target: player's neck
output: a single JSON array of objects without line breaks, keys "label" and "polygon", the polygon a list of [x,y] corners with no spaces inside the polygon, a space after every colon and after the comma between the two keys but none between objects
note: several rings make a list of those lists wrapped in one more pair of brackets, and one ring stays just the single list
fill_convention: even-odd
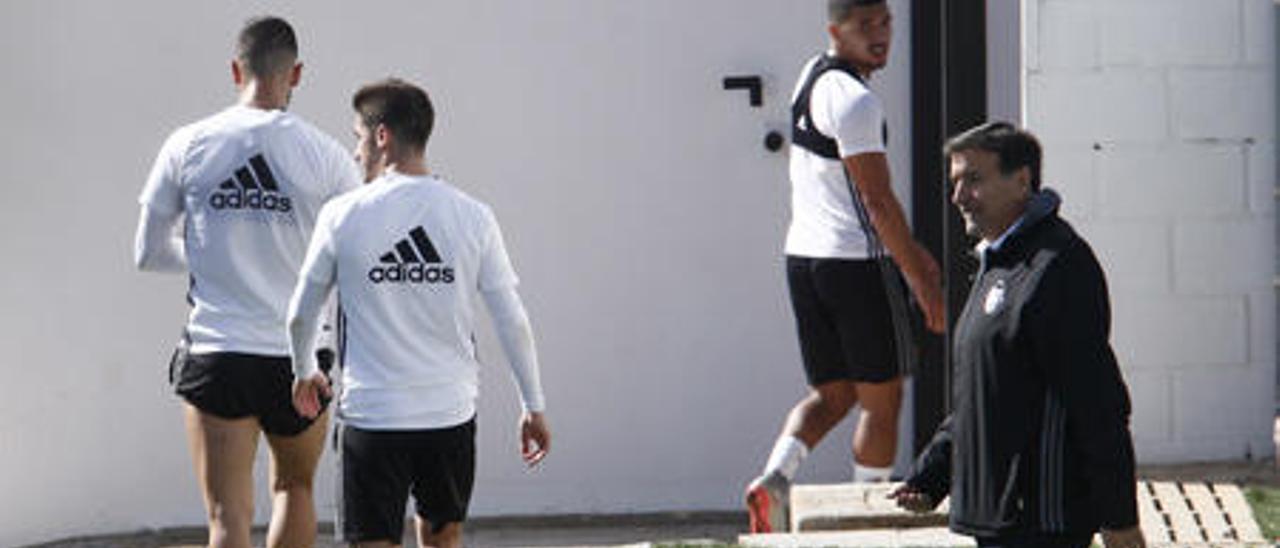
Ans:
[{"label": "player's neck", "polygon": [[262,110],[285,110],[289,104],[290,94],[288,89],[276,89],[272,86],[261,84],[257,79],[249,82],[240,89],[237,104],[244,106]]},{"label": "player's neck", "polygon": [[866,65],[848,57],[840,54],[839,50],[833,42],[829,47],[827,54],[832,57],[839,59],[852,66],[859,76],[865,81],[869,81],[872,77],[881,67]]},{"label": "player's neck", "polygon": [[412,157],[402,158],[398,158],[388,161],[383,170],[384,174],[395,173],[412,176],[422,176],[429,175],[430,172],[426,165],[424,155],[417,155]]}]

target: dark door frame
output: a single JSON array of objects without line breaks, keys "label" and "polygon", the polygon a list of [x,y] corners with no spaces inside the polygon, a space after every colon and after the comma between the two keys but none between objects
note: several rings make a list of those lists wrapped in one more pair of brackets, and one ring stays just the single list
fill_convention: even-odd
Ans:
[{"label": "dark door frame", "polygon": [[[985,121],[987,116],[986,0],[911,0],[912,79],[912,156],[913,160],[912,217],[916,237],[941,263],[950,327],[963,305],[976,264],[959,218],[953,213],[946,190],[946,166],[940,150],[947,137]],[[945,336],[925,335],[922,347],[922,363],[913,379],[914,409],[914,447],[917,452],[932,438],[937,426],[949,411],[951,367],[949,328]]]}]

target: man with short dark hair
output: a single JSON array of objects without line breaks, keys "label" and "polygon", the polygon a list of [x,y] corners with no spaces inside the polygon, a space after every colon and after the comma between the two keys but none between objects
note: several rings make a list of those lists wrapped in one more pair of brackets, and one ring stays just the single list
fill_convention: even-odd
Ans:
[{"label": "man with short dark hair", "polygon": [[427,171],[424,149],[433,125],[434,110],[425,91],[403,80],[389,79],[364,86],[354,95],[356,155],[370,184],[331,202],[322,210],[290,308],[288,324],[292,339],[295,376],[294,405],[306,417],[320,411],[319,396],[330,394],[329,379],[315,368],[310,347],[316,313],[335,287],[342,315],[340,340],[345,340],[341,392],[338,402],[341,483],[338,535],[354,546],[391,546],[401,544],[406,497],[413,493],[418,546],[460,547],[474,478],[476,402],[479,366],[472,332],[476,296],[484,300],[518,386],[524,409],[520,422],[522,457],[531,467],[544,459],[551,444],[531,327],[516,289],[517,279],[507,255],[499,227],[490,208]]},{"label": "man with short dark hair", "polygon": [[[328,415],[301,418],[290,405],[291,373],[288,338],[284,326],[286,308],[318,210],[330,198],[360,185],[359,175],[344,147],[300,118],[284,111],[301,76],[296,36],[288,22],[273,16],[249,20],[239,34],[230,73],[240,95],[236,105],[175,131],[164,144],[140,198],[142,204],[134,260],[141,270],[189,272],[191,312],[180,351],[175,353],[169,376],[182,399],[194,466],[208,512],[209,546],[248,547],[253,516],[253,465],[260,432],[265,434],[270,447],[273,511],[267,539],[269,546],[310,546],[316,531],[311,482],[323,447]],[[180,223],[182,238],[173,237]]]},{"label": "man with short dark hair", "polygon": [[887,64],[892,34],[892,17],[885,0],[828,0],[829,51],[810,60],[801,73],[793,98],[790,166],[792,218],[785,245],[788,281],[809,394],[792,409],[762,472],[747,488],[746,500],[753,533],[787,529],[789,487],[802,460],[855,405],[862,407],[853,441],[853,480],[881,481],[889,478],[895,455],[903,376],[912,366],[914,344],[903,277],[921,307],[927,328],[940,333],[944,326],[939,268],[931,255],[913,239],[900,203],[893,193],[886,150],[887,131],[883,106],[865,81]]},{"label": "man with short dark hair", "polygon": [[891,494],[903,508],[928,512],[950,494],[950,528],[977,538],[979,546],[1015,548],[1087,547],[1100,528],[1106,548],[1144,546],[1137,519],[1134,456],[1129,426],[1130,402],[1126,386],[1109,343],[1110,317],[1108,292],[1103,272],[1091,249],[1057,213],[1061,200],[1053,190],[1040,188],[1041,149],[1035,137],[1004,122],[990,122],[949,140],[944,151],[950,162],[951,200],[963,217],[969,234],[979,239],[980,269],[954,331],[953,409],[920,457],[904,485]]}]

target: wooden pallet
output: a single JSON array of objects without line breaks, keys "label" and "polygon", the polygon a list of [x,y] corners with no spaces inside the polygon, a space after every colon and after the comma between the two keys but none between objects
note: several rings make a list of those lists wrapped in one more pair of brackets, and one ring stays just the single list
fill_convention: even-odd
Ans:
[{"label": "wooden pallet", "polygon": [[1240,488],[1230,483],[1143,481],[1138,484],[1139,520],[1144,536],[1150,545],[1262,545],[1266,543]]}]

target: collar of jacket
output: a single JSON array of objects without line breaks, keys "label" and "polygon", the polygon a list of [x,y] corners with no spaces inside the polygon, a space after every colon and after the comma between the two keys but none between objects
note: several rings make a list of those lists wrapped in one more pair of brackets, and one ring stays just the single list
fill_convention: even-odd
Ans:
[{"label": "collar of jacket", "polygon": [[1047,218],[1056,215],[1061,204],[1061,199],[1057,192],[1052,189],[1045,187],[1030,197],[1026,209],[1021,216],[1007,231],[994,241],[988,244],[984,241],[980,242],[976,248],[984,266],[988,263],[992,255],[1000,254],[1004,250],[1015,244],[1028,232]]}]

